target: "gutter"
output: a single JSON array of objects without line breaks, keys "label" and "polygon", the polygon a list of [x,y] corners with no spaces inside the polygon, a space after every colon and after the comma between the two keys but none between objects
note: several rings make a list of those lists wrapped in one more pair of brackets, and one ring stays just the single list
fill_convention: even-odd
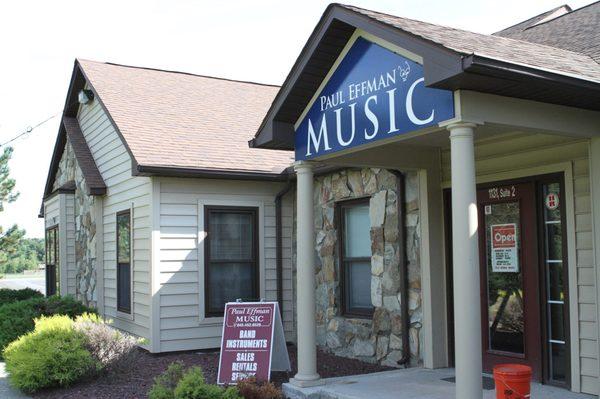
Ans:
[{"label": "gutter", "polygon": [[405,367],[409,366],[411,356],[410,351],[409,332],[410,324],[408,304],[408,263],[406,255],[406,245],[405,240],[406,236],[405,185],[405,178],[403,173],[397,170],[390,170],[396,177],[398,197],[397,199],[398,215],[398,238],[399,248],[401,252],[399,255],[399,262],[400,294],[401,296],[400,305],[402,337],[402,358],[397,363]]},{"label": "gutter", "polygon": [[287,194],[293,187],[293,184],[289,179],[286,185],[276,196],[275,199],[276,235],[276,273],[277,295],[281,316],[283,319],[283,246],[282,239],[283,241],[282,232],[282,202],[283,196]]},{"label": "gutter", "polygon": [[148,165],[138,165],[134,169],[133,176],[154,176],[177,177],[189,177],[196,178],[219,179],[243,180],[260,181],[287,181],[286,171],[269,173],[267,172],[260,172],[212,169],[187,168],[183,167],[172,167]]},{"label": "gutter", "polygon": [[596,92],[600,91],[600,81],[576,74],[554,71],[554,70],[531,66],[513,62],[509,62],[486,56],[476,54],[472,54],[462,58],[462,72],[485,73],[490,76],[502,79],[519,80],[524,80],[529,81],[533,79],[539,80],[546,84],[565,85],[580,89],[591,90]]}]

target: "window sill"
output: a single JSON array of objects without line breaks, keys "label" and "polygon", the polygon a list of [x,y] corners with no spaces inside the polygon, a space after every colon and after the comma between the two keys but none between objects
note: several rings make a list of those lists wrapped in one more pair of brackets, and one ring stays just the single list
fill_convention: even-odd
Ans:
[{"label": "window sill", "polygon": [[133,313],[127,313],[116,310],[116,318],[119,319],[130,321],[133,321],[134,319]]},{"label": "window sill", "polygon": [[354,314],[343,314],[339,317],[341,317],[348,320],[353,320],[359,322],[368,323],[372,323],[373,319],[373,314],[368,315]]},{"label": "window sill", "polygon": [[199,325],[203,326],[216,325],[222,325],[224,321],[224,317],[220,316],[208,316],[210,317],[200,318],[199,321]]}]

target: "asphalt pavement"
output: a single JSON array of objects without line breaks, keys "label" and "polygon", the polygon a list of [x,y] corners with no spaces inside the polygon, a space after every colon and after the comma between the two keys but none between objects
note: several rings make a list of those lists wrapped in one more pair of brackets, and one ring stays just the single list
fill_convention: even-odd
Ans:
[{"label": "asphalt pavement", "polygon": [[30,277],[8,278],[4,278],[0,279],[0,288],[21,289],[26,288],[30,288],[35,289],[45,294],[45,278],[37,276],[32,276]]}]

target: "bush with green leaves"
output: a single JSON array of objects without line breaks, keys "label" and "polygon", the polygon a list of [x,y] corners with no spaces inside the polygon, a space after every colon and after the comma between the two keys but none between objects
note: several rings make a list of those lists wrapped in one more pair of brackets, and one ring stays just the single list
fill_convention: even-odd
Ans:
[{"label": "bush with green leaves", "polygon": [[69,316],[57,316],[47,317],[43,316],[35,321],[35,329],[9,344],[4,351],[4,355],[11,385],[27,393],[32,393],[44,388],[57,387],[66,387],[85,376],[94,373],[98,366],[90,353],[85,347],[85,335],[73,328],[74,321]]},{"label": "bush with green leaves", "polygon": [[184,364],[178,361],[170,364],[165,372],[154,378],[154,383],[149,392],[148,393],[149,399],[174,399],[174,391],[178,383],[182,379],[184,372]]},{"label": "bush with green leaves", "polygon": [[10,303],[29,299],[34,298],[42,298],[43,294],[39,291],[28,288],[16,290],[5,288],[0,288],[0,306]]},{"label": "bush with green leaves", "polygon": [[21,301],[19,301],[0,306],[0,356],[6,346],[11,342],[23,335],[34,330],[35,325],[34,320],[42,316],[65,315],[74,318],[84,313],[96,313],[94,309],[85,306],[71,297],[64,297],[55,296],[47,298],[41,297],[36,297]]},{"label": "bush with green leaves", "polygon": [[219,386],[206,383],[202,370],[198,367],[192,367],[185,372],[183,363],[176,362],[171,364],[163,374],[155,378],[153,385],[148,393],[149,399],[242,399],[236,387],[223,388]]},{"label": "bush with green leaves", "polygon": [[127,371],[133,367],[141,354],[137,346],[140,341],[138,338],[118,330],[107,324],[96,314],[85,313],[77,317],[73,326],[75,330],[84,334],[86,338],[85,346],[99,364],[102,370],[113,372]]}]

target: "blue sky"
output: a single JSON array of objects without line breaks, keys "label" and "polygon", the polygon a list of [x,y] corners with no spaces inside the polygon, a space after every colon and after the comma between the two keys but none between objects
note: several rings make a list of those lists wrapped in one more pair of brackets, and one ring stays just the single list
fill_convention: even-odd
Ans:
[{"label": "blue sky", "polygon": [[[60,111],[63,105],[75,57],[134,65],[185,71],[201,74],[276,84],[281,84],[315,25],[329,2],[313,0],[292,1],[258,0],[252,1],[230,0],[221,2],[192,0],[147,1],[127,0],[79,1],[19,0],[0,4],[0,36],[2,40],[0,72],[0,142],[4,142],[27,128]],[[351,4],[388,13],[483,33],[491,33],[565,3],[553,0],[517,1],[462,0],[444,1],[420,0],[373,0],[369,1],[347,1]],[[14,143],[14,156],[10,166],[21,196],[16,203],[8,205],[0,217],[0,225],[7,226],[17,223],[32,237],[43,237],[43,222],[37,218],[58,125],[57,117]],[[591,2],[578,0],[567,3],[574,8],[578,8]]]}]

